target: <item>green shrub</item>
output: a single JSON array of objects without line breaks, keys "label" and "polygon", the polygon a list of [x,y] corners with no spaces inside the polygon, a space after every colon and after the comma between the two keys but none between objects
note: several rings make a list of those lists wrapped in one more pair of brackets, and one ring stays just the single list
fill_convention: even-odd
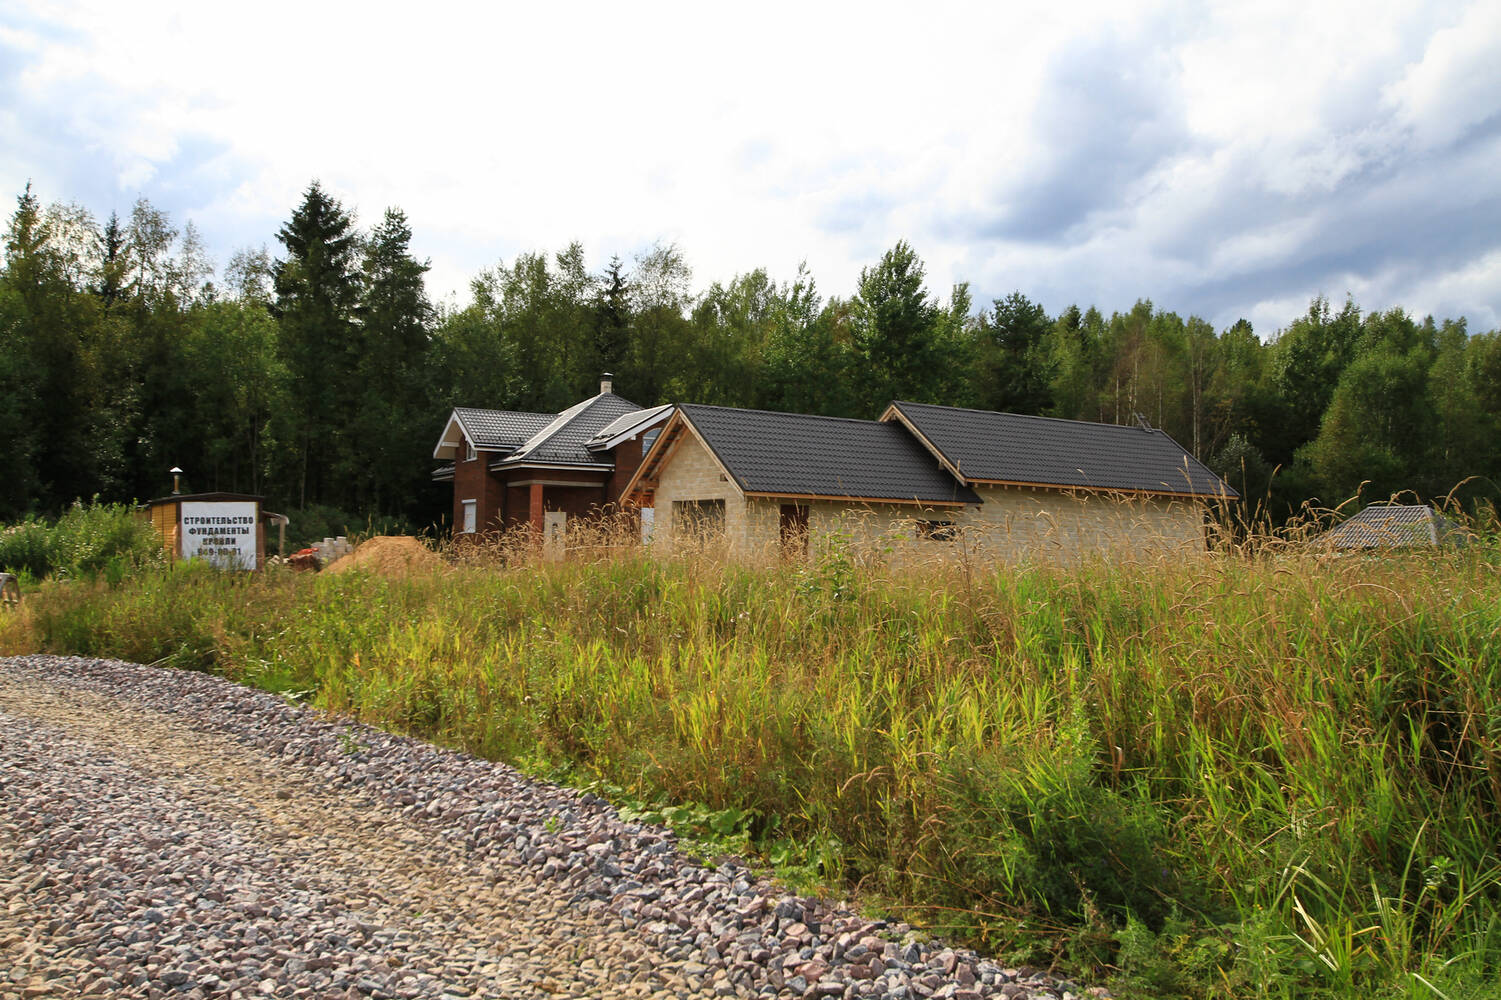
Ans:
[{"label": "green shrub", "polygon": [[130,505],[97,503],[86,504],[78,501],[53,524],[35,517],[0,530],[0,569],[39,580],[54,575],[94,577],[103,572],[112,583],[118,583],[132,570],[166,561],[160,541],[150,524]]},{"label": "green shrub", "polygon": [[52,530],[47,524],[31,516],[22,522],[0,529],[0,570],[18,575],[28,575],[34,579],[40,579],[50,574],[54,563]]},{"label": "green shrub", "polygon": [[164,561],[165,556],[158,536],[148,521],[128,504],[95,504],[76,503],[61,516],[53,530],[53,541],[56,558],[55,570],[93,578],[114,563],[117,577],[124,567],[148,565]]}]

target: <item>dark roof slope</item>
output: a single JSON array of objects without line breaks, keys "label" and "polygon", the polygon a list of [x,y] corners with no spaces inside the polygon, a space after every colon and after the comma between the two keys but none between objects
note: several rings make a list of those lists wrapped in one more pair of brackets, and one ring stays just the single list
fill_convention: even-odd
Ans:
[{"label": "dark roof slope", "polygon": [[471,435],[471,444],[480,449],[510,451],[520,446],[555,419],[555,414],[460,407],[455,407],[454,412],[467,432]]},{"label": "dark roof slope", "polygon": [[1345,549],[1387,547],[1424,547],[1436,545],[1452,533],[1465,533],[1427,505],[1374,504],[1365,508],[1322,537],[1324,541],[1336,548]]},{"label": "dark roof slope", "polygon": [[958,408],[899,401],[892,404],[968,481],[982,480],[1067,487],[1233,497],[1239,495],[1161,430]]},{"label": "dark roof slope", "polygon": [[511,454],[491,466],[502,467],[523,464],[556,465],[580,465],[613,467],[613,458],[610,454],[591,452],[586,446],[600,431],[624,416],[642,409],[636,404],[612,393],[603,393],[575,405],[551,418]]},{"label": "dark roof slope", "polygon": [[980,498],[950,475],[904,428],[875,421],[687,404],[678,408],[746,492],[804,496],[830,496],[900,501],[977,503]]}]

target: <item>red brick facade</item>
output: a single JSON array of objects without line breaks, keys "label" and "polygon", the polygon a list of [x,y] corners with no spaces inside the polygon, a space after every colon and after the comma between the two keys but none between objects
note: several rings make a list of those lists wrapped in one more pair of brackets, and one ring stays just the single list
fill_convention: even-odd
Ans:
[{"label": "red brick facade", "polygon": [[476,501],[476,532],[500,531],[503,527],[499,519],[504,497],[504,483],[488,472],[486,466],[494,457],[492,453],[478,452],[473,460],[468,460],[466,444],[461,444],[455,463],[454,478],[453,522],[456,534],[462,531],[464,523],[464,500]]},{"label": "red brick facade", "polygon": [[[567,519],[594,518],[617,510],[622,492],[642,461],[643,444],[672,413],[668,406],[646,411],[612,393],[608,374],[602,380],[600,394],[555,416],[527,411],[484,410],[456,407],[433,453],[436,460],[452,459],[454,536],[465,536],[467,522],[475,535],[495,534],[530,527],[540,534],[555,511],[567,515]],[[619,442],[607,451],[598,450],[609,440]],[[620,441],[625,433],[636,427],[633,437]],[[434,474],[445,479],[446,468]]]},{"label": "red brick facade", "polygon": [[466,460],[466,450],[462,445],[454,467],[453,523],[455,534],[464,532],[464,501],[473,500],[476,505],[476,533],[506,532],[533,522],[532,499],[533,487],[541,487],[542,511],[562,511],[570,517],[593,517],[614,510],[622,490],[642,460],[641,439],[639,435],[614,449],[615,469],[596,472],[535,467],[493,472],[486,467],[495,459],[494,453],[478,452],[474,460]]}]

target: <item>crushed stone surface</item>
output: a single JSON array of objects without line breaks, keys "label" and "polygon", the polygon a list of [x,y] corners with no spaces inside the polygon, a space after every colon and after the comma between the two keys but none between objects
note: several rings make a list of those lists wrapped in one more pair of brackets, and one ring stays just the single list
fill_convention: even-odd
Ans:
[{"label": "crushed stone surface", "polygon": [[511,768],[327,716],[212,676],[113,661],[38,655],[0,659],[0,998],[83,997],[695,997],[1082,998],[1109,994],[922,940],[905,926],[867,918],[842,905],[794,896],[732,861],[708,868],[679,853],[670,829],[623,820],[604,799],[528,778]]}]

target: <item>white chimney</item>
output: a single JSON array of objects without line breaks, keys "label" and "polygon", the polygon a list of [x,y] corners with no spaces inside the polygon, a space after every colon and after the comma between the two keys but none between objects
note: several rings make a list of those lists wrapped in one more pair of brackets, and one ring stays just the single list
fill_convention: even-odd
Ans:
[{"label": "white chimney", "polygon": [[613,373],[607,372],[601,373],[600,388],[600,394],[607,394],[612,392],[613,388]]}]

